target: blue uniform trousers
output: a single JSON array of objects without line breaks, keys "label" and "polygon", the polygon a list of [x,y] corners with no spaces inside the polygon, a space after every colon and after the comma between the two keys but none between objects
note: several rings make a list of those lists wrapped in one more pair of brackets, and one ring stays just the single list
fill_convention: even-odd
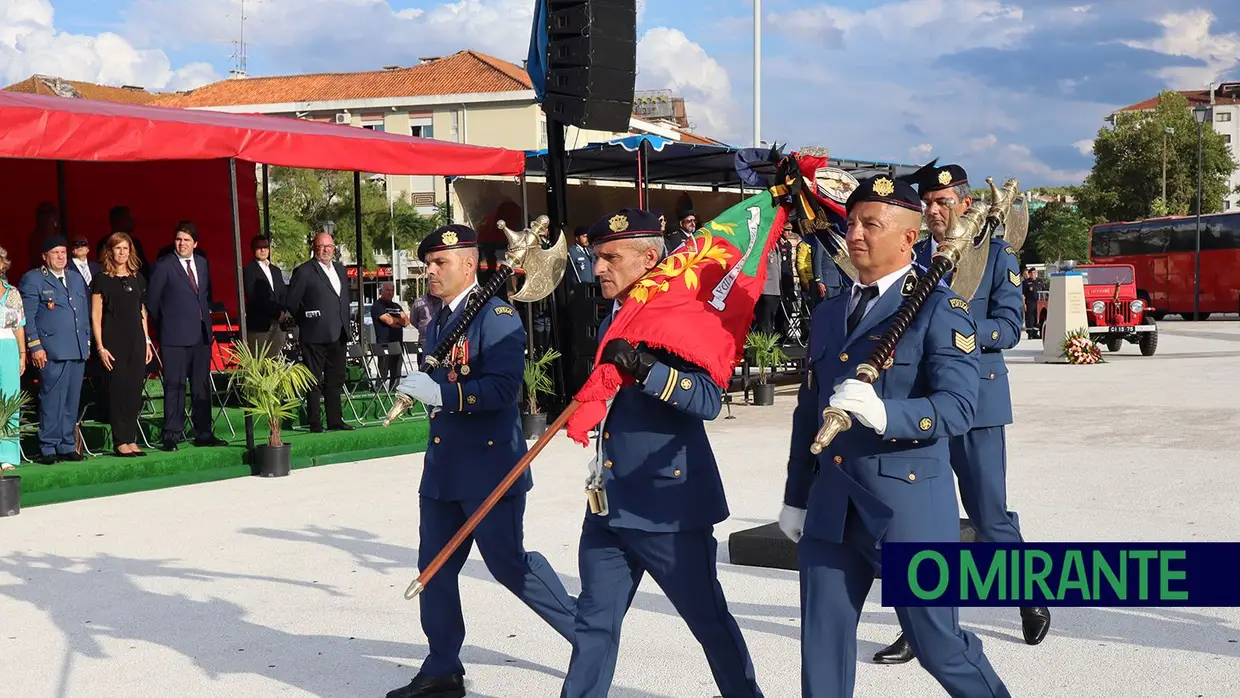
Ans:
[{"label": "blue uniform trousers", "polygon": [[[874,559],[868,559],[853,544],[828,542],[803,536],[798,545],[802,616],[802,698],[842,698],[854,695],[857,652],[856,632],[864,603],[873,582],[878,551],[874,548]],[[919,662],[953,698],[1010,698],[1010,694],[983,653],[981,639],[959,627],[957,607],[896,607],[895,612]]]},{"label": "blue uniform trousers", "polygon": [[[459,654],[466,634],[459,592],[458,577],[475,541],[487,568],[496,581],[508,589],[566,639],[572,641],[574,627],[575,603],[546,559],[539,553],[525,551],[523,543],[523,520],[526,496],[522,494],[501,499],[445,564],[419,596],[421,624],[428,641],[429,653],[420,670],[429,677],[465,673]],[[483,500],[445,501],[420,497],[419,568],[425,568],[458,531]]]},{"label": "blue uniform trousers", "polygon": [[730,613],[716,573],[716,542],[712,529],[657,533],[603,526],[586,517],[579,546],[579,565],[582,584],[572,656],[560,698],[607,698],[617,659],[622,621],[645,573],[649,572],[703,648],[711,670],[723,698],[761,698],[751,658],[734,617]]},{"label": "blue uniform trousers", "polygon": [[40,372],[39,438],[40,450],[43,455],[69,455],[77,452],[75,427],[77,422],[86,361],[81,360],[53,361],[49,360]]},{"label": "blue uniform trousers", "polygon": [[1004,426],[975,428],[963,435],[950,438],[950,458],[952,467],[957,476],[961,502],[981,541],[995,543],[1023,543],[1016,514],[1008,511],[1006,499],[1006,443]]}]

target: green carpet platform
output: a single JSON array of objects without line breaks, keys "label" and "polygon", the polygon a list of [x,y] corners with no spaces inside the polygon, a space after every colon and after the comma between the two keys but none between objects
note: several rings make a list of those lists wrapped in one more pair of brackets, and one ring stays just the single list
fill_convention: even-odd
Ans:
[{"label": "green carpet platform", "polygon": [[[238,407],[213,407],[215,434],[231,444],[226,447],[199,448],[185,441],[176,452],[166,453],[158,449],[162,424],[162,397],[159,381],[148,381],[140,423],[139,444],[148,455],[140,458],[114,457],[110,426],[99,421],[89,405],[79,426],[86,462],[49,465],[26,463],[5,475],[20,475],[22,508],[252,475],[245,451],[244,412]],[[387,429],[380,424],[390,404],[390,398],[355,392],[344,404],[344,418],[356,430],[349,432],[330,431],[317,434],[307,432],[304,408],[295,428],[288,422],[282,427],[282,440],[291,447],[293,469],[421,452],[427,447],[429,425],[421,406],[416,406]],[[38,443],[31,413],[22,429],[22,447],[26,454],[38,454]],[[255,419],[255,445],[265,444],[269,433],[265,420]]]}]

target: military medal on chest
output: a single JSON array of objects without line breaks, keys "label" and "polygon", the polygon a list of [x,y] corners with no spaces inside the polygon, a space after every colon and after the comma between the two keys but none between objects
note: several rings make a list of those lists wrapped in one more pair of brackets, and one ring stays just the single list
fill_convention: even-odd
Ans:
[{"label": "military medal on chest", "polygon": [[467,337],[462,336],[453,347],[449,356],[448,364],[450,368],[447,378],[451,382],[457,382],[460,376],[467,376],[470,370],[468,365],[469,355],[469,346]]}]

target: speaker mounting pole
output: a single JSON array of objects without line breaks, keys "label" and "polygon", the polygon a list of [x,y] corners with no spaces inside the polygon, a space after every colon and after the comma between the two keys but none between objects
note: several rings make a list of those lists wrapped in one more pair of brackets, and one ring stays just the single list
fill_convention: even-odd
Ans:
[{"label": "speaker mounting pole", "polygon": [[754,42],[753,109],[753,147],[757,148],[761,146],[761,42],[761,0],[754,0]]}]

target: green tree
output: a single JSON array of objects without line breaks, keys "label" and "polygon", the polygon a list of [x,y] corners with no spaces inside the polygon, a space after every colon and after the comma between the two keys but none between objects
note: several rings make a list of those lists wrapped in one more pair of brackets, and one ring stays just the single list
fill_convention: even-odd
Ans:
[{"label": "green tree", "polygon": [[1032,213],[1030,220],[1029,237],[1021,251],[1023,263],[1054,262],[1071,259],[1083,263],[1089,260],[1089,221],[1073,207],[1060,201],[1052,201]]},{"label": "green tree", "polygon": [[[349,172],[272,167],[269,174],[270,188],[269,192],[273,261],[282,268],[291,269],[309,258],[309,239],[325,220],[334,222],[337,246],[353,252],[356,245],[353,174]],[[383,183],[363,177],[361,182],[362,224],[362,249],[358,255],[364,268],[375,269],[374,250],[391,250],[394,234],[397,249],[413,250],[427,234],[443,224],[442,205],[430,216],[419,214],[414,207],[402,199],[393,201],[390,208]]]},{"label": "green tree", "polygon": [[[1118,112],[1113,126],[1100,129],[1093,145],[1095,161],[1091,172],[1078,192],[1078,204],[1086,220],[1117,221],[1142,219],[1154,215],[1156,200],[1161,196],[1165,138],[1167,197],[1157,208],[1175,215],[1188,215],[1195,212],[1197,184],[1197,126],[1184,95],[1170,90],[1161,94],[1156,108],[1149,112]],[[1221,135],[1207,125],[1202,131],[1203,213],[1219,212],[1228,190],[1227,181],[1237,165]]]}]

